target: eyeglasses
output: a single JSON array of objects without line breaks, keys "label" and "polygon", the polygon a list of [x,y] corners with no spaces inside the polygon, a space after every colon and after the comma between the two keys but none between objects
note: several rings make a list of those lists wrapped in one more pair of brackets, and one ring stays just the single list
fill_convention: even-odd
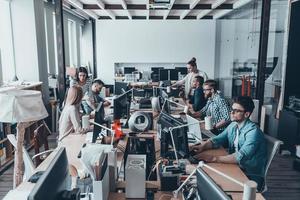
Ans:
[{"label": "eyeglasses", "polygon": [[206,91],[209,91],[213,88],[208,88],[210,89],[203,89],[204,93]]},{"label": "eyeglasses", "polygon": [[234,113],[241,113],[245,112],[245,110],[235,109],[232,108],[231,112]]}]

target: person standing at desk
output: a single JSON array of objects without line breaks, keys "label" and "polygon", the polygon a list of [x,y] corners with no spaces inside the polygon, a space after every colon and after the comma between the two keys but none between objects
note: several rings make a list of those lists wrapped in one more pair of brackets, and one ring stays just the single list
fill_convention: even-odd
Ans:
[{"label": "person standing at desk", "polygon": [[172,87],[175,87],[183,85],[185,86],[184,91],[184,96],[187,100],[190,93],[191,91],[193,78],[196,76],[201,75],[204,79],[205,81],[207,78],[207,76],[205,72],[202,72],[197,69],[196,58],[193,57],[187,64],[188,73],[183,79],[178,81],[174,84],[173,83]]},{"label": "person standing at desk", "polygon": [[[248,177],[248,178],[257,182],[259,192],[262,188],[264,183],[264,174],[267,161],[267,148],[264,134],[256,124],[249,119],[250,116],[254,108],[253,100],[249,97],[242,96],[235,98],[232,106],[231,117],[232,122],[221,134],[210,139],[201,144],[193,146],[192,149],[196,154],[196,159],[203,160],[206,162],[214,162],[221,163],[238,164]],[[221,147],[219,146],[228,147],[229,155],[223,156],[214,156],[202,154],[200,153],[206,150]]]},{"label": "person standing at desk", "polygon": [[60,141],[68,135],[72,133],[85,133],[86,131],[81,127],[79,109],[81,101],[83,96],[82,89],[78,86],[73,86],[69,88],[67,96],[65,105],[62,111],[59,121],[59,138],[58,140]]},{"label": "person standing at desk", "polygon": [[[79,67],[75,78],[73,76],[70,83],[70,87],[71,86],[77,85],[82,88],[83,95],[87,94],[86,93],[90,94],[91,92],[91,90],[92,80],[89,78],[87,70],[85,67]],[[83,98],[82,102],[82,106],[84,107],[88,106],[85,98],[84,100]]]},{"label": "person standing at desk", "polygon": [[203,77],[199,76],[195,76],[193,80],[193,87],[194,91],[192,97],[191,95],[191,99],[187,101],[187,103],[189,107],[190,112],[193,114],[196,112],[200,111],[206,104],[206,101],[202,87],[203,85],[204,80]]},{"label": "person standing at desk", "polygon": [[228,102],[221,96],[217,90],[217,82],[214,80],[208,80],[204,82],[203,89],[205,97],[207,101],[206,105],[198,112],[194,113],[193,117],[200,117],[202,118],[206,116],[211,116],[212,120],[213,130],[211,131],[215,134],[217,134],[224,130],[227,125],[229,124],[230,120],[230,107]]}]

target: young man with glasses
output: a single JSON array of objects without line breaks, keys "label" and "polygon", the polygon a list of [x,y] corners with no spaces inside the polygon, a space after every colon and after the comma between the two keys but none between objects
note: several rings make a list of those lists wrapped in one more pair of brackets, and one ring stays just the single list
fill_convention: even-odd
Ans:
[{"label": "young man with glasses", "polygon": [[[238,164],[248,177],[250,179],[256,181],[258,185],[257,189],[259,190],[263,187],[264,179],[264,173],[267,160],[267,149],[266,142],[264,138],[264,134],[256,124],[248,119],[249,118],[254,108],[253,100],[249,97],[245,97],[241,96],[236,98],[232,106],[231,117],[232,122],[221,134],[210,139],[201,144],[192,147],[192,151],[196,153],[195,158],[208,162],[212,162]],[[221,146],[228,148],[229,155],[223,156],[216,156],[205,154],[200,154],[205,150],[221,147]]]},{"label": "young man with glasses", "polygon": [[206,116],[210,116],[212,117],[213,133],[217,134],[223,131],[230,121],[230,108],[229,104],[217,91],[217,82],[214,80],[208,80],[204,82],[203,86],[203,90],[205,98],[207,101],[206,105],[198,112],[194,113],[194,117],[199,117],[203,118]]}]

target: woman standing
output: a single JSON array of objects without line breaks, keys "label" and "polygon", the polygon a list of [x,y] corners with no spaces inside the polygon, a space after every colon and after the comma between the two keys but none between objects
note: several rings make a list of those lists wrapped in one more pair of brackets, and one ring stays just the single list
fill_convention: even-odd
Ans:
[{"label": "woman standing", "polygon": [[186,99],[189,97],[192,88],[193,80],[194,78],[199,75],[203,77],[205,82],[206,78],[207,80],[207,76],[205,72],[199,72],[198,68],[197,70],[196,58],[193,57],[187,64],[188,73],[183,79],[178,81],[174,84],[171,86],[174,87],[184,85],[185,87],[184,91],[184,95]]},{"label": "woman standing", "polygon": [[78,86],[72,86],[68,91],[68,92],[65,105],[60,117],[59,122],[59,141],[60,141],[67,136],[72,133],[80,133],[80,134],[85,132],[85,130],[81,128],[80,118],[79,111],[79,106],[81,102],[83,95],[82,89]]}]

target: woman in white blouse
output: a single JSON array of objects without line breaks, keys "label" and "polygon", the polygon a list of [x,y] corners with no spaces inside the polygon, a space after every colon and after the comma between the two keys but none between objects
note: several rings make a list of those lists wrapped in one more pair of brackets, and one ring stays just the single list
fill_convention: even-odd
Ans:
[{"label": "woman in white blouse", "polygon": [[87,132],[83,129],[82,129],[80,121],[79,106],[83,97],[83,92],[80,86],[71,86],[68,91],[68,93],[65,105],[60,117],[59,122],[59,141],[60,141],[64,138],[71,133],[82,133]]},{"label": "woman in white blouse", "polygon": [[185,87],[184,94],[187,99],[191,91],[192,86],[193,78],[199,75],[203,77],[204,79],[204,81],[208,78],[205,72],[200,71],[197,69],[196,58],[193,57],[187,64],[188,73],[183,79],[178,81],[174,84],[171,86],[174,87],[184,85]]}]

